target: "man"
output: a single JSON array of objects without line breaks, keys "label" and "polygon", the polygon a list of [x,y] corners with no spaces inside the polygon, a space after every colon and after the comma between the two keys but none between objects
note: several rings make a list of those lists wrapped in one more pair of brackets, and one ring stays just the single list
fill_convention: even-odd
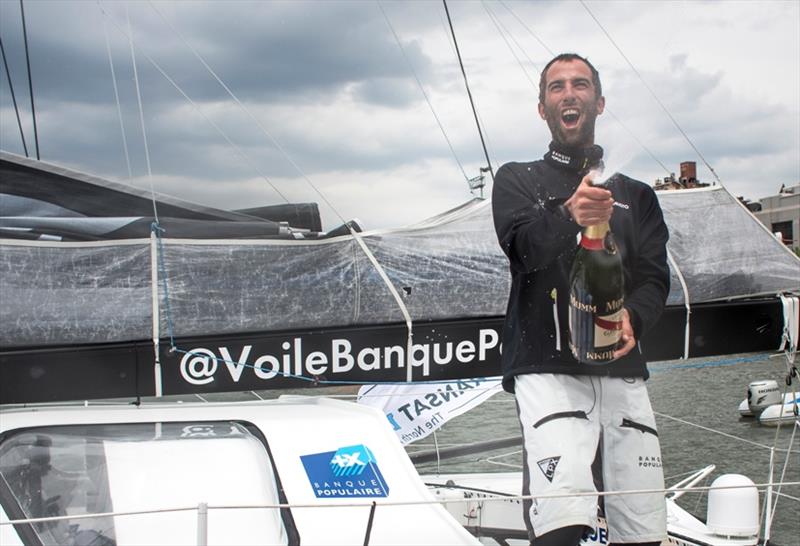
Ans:
[{"label": "man", "polygon": [[[649,374],[637,342],[660,315],[669,290],[669,270],[665,260],[668,234],[655,193],[645,184],[617,174],[602,187],[591,185],[591,170],[602,166],[602,149],[594,143],[595,120],[605,106],[598,73],[588,60],[574,54],[559,54],[542,71],[538,110],[553,135],[550,148],[541,161],[505,164],[496,174],[493,192],[493,215],[499,241],[510,262],[512,284],[503,333],[503,386],[515,394],[524,441],[524,495],[579,493],[584,495],[536,499],[525,504],[524,517],[534,546],[576,546],[587,529],[596,526],[598,500],[592,474],[593,462],[602,462],[602,487],[607,491],[663,488],[660,448],[653,414],[644,383]],[[571,355],[568,340],[569,274],[582,228],[608,221],[623,261],[625,294],[621,345],[612,364],[583,365]],[[665,494],[607,495],[603,499],[611,543],[657,545],[666,537]]]}]

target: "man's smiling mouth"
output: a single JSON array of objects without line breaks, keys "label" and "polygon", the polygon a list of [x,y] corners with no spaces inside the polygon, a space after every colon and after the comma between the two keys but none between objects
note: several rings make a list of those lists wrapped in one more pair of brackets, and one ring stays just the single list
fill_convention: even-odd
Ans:
[{"label": "man's smiling mouth", "polygon": [[561,116],[562,123],[568,128],[575,127],[578,123],[580,116],[580,111],[576,108],[568,108],[562,111]]}]

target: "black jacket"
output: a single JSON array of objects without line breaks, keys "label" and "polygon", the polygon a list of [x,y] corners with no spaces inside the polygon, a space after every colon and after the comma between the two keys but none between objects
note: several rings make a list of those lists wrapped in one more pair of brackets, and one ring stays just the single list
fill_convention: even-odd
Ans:
[{"label": "black jacket", "polygon": [[[557,373],[607,375],[621,377],[648,377],[647,367],[638,345],[624,357],[608,365],[585,365],[574,359],[568,347],[568,306],[570,269],[577,249],[577,237],[581,230],[559,206],[574,193],[585,171],[586,161],[564,161],[565,154],[554,154],[552,149],[542,160],[527,163],[507,163],[496,173],[492,195],[494,223],[500,244],[510,261],[512,282],[502,338],[503,387],[513,393],[515,375],[525,373]],[[625,273],[625,301],[637,341],[656,322],[662,311],[669,291],[670,278],[666,255],[668,233],[656,195],[650,186],[621,175],[616,175],[605,184],[616,200],[610,226],[621,254]]]}]

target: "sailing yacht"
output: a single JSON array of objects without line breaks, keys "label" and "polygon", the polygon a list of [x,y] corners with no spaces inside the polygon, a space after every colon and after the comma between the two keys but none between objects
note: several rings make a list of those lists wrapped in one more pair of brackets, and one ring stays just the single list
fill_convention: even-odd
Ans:
[{"label": "sailing yacht", "polygon": [[[520,474],[419,476],[383,412],[361,405],[314,397],[290,396],[271,401],[199,403],[173,402],[173,397],[351,384],[456,381],[499,374],[499,335],[508,287],[507,265],[493,237],[488,202],[478,198],[405,228],[366,231],[354,220],[324,231],[316,203],[230,210],[197,204],[50,163],[0,151],[0,291],[4,299],[0,311],[0,543],[5,544],[468,544],[525,541],[520,511]],[[797,259],[776,243],[723,187],[715,187],[659,196],[673,236],[670,246],[673,287],[662,322],[642,344],[650,360],[772,350],[781,343],[787,321],[776,294],[796,291]],[[753,518],[754,483],[735,479],[715,490],[715,507],[705,524],[671,503],[670,542],[679,545],[745,546],[758,542],[758,497]],[[737,249],[717,244],[731,230],[741,235]],[[589,544],[605,544],[602,526],[584,539]],[[708,473],[701,472],[677,485],[690,486]]]},{"label": "sailing yacht", "polygon": [[[164,541],[226,543],[230,525],[257,542],[347,544],[367,539],[372,544],[476,543],[474,533],[486,541],[523,540],[518,473],[418,476],[383,412],[360,404],[293,396],[268,402],[196,404],[158,403],[162,397],[361,383],[439,382],[499,374],[499,331],[507,281],[504,260],[491,235],[488,202],[476,200],[407,229],[342,234],[315,232],[314,206],[301,206],[290,220],[269,220],[270,210],[260,208],[260,216],[205,207],[158,195],[159,223],[182,233],[180,238],[165,237],[153,228],[152,200],[141,190],[60,167],[1,152],[0,181],[5,207],[55,212],[4,216],[2,292],[14,295],[3,307],[0,400],[0,489],[4,489],[0,529],[11,543],[160,543]],[[735,286],[747,299],[692,304],[692,316],[722,314],[753,322],[734,350],[777,347],[783,332],[782,305],[771,295],[791,280],[792,258],[721,188],[662,196],[662,206],[673,235],[673,263],[683,263],[681,287],[703,286],[710,273],[701,258],[710,252],[696,245],[681,246],[682,220],[693,216],[688,209],[713,201],[715,214],[705,229],[713,240],[713,226],[749,225],[752,272],[730,269],[740,253],[725,258],[727,279],[704,289],[713,301]],[[737,516],[714,529],[669,501],[673,544],[754,545],[758,532],[758,500],[725,497],[723,488],[718,513]],[[404,305],[413,318],[413,342],[408,350],[408,330],[374,263],[393,263],[389,282],[404,289]],[[693,323],[660,327],[652,352],[686,347],[684,335],[697,327]],[[684,318],[686,293],[697,302],[697,291],[677,289],[664,321]],[[719,347],[727,340],[705,327],[704,347]],[[124,399],[114,405],[70,405],[69,400]],[[261,514],[257,529],[241,523],[248,510]],[[774,315],[774,324],[766,329],[753,308]],[[755,491],[752,481],[739,482],[730,491]],[[358,237],[376,262],[357,253]],[[605,536],[599,529],[586,543],[602,544]],[[730,522],[750,522],[740,529]]]}]

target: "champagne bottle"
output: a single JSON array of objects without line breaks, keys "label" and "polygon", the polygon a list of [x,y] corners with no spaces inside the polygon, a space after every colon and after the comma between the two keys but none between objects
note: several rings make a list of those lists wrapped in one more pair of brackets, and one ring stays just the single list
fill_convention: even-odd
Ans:
[{"label": "champagne bottle", "polygon": [[582,233],[580,245],[573,263],[570,276],[569,320],[570,336],[570,349],[575,358],[584,364],[605,364],[614,360],[613,352],[623,345],[621,337],[624,296],[624,281],[622,261],[607,222],[600,224],[586,227]]}]

